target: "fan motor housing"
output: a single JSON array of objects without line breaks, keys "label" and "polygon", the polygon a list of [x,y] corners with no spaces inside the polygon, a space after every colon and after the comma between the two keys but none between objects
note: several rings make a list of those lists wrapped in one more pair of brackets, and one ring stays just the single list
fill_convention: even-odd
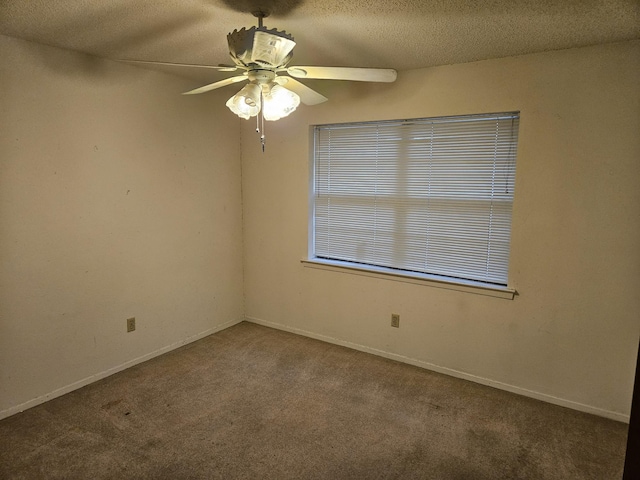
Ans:
[{"label": "fan motor housing", "polygon": [[259,85],[266,84],[273,82],[276,76],[275,72],[273,70],[269,70],[256,68],[249,71],[247,73],[248,78],[251,83],[255,83]]},{"label": "fan motor housing", "polygon": [[227,37],[230,55],[236,64],[248,67],[269,67],[274,68],[287,66],[293,55],[292,51],[296,44],[291,35],[274,29],[268,29],[265,27],[252,27],[248,29],[244,28],[229,33]]}]

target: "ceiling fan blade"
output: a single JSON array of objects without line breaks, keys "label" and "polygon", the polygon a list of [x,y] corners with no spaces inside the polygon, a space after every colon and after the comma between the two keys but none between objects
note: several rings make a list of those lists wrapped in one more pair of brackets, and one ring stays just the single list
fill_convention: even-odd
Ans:
[{"label": "ceiling fan blade", "polygon": [[190,91],[184,92],[183,95],[200,94],[235,83],[247,80],[247,75],[241,75],[232,77],[200,87]]},{"label": "ceiling fan blade", "polygon": [[217,66],[208,65],[192,64],[177,63],[167,62],[145,61],[139,60],[116,60],[124,63],[138,64],[155,65],[167,66],[186,67],[198,68],[211,69],[226,72],[231,72],[237,70],[238,67],[234,65],[227,65],[221,64]]},{"label": "ceiling fan blade", "polygon": [[392,82],[396,80],[397,74],[396,70],[390,69],[364,68],[346,67],[325,67],[305,66],[287,67],[287,72],[292,76],[298,78],[343,80],[373,82]]},{"label": "ceiling fan blade", "polygon": [[327,101],[328,99],[319,93],[296,80],[292,78],[279,76],[275,80],[275,82],[294,92],[299,96],[302,103],[309,106],[318,104]]}]

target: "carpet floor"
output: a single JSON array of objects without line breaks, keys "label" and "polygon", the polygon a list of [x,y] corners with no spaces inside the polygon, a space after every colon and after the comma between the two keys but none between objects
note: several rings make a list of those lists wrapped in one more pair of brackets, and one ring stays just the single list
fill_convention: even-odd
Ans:
[{"label": "carpet floor", "polygon": [[511,479],[621,479],[623,469],[627,428],[625,424],[560,407],[357,351],[245,322],[11,417],[0,421],[0,479],[421,479],[458,480]]}]

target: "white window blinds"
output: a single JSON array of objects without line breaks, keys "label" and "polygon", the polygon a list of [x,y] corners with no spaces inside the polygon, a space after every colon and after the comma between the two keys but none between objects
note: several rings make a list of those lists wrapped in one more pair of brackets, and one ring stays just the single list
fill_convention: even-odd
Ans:
[{"label": "white window blinds", "polygon": [[312,221],[313,225],[312,258],[355,262],[360,267],[368,265],[500,285],[507,285],[511,219],[519,114],[513,113],[315,126]]}]

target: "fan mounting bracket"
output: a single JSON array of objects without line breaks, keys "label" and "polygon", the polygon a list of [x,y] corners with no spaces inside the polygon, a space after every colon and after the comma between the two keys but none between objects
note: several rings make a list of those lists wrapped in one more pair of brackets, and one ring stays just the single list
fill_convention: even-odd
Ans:
[{"label": "fan mounting bracket", "polygon": [[251,11],[252,15],[258,18],[259,25],[259,29],[263,27],[263,19],[268,17],[270,15],[270,11],[267,11],[269,10],[263,8],[259,8],[259,9],[252,12]]}]

